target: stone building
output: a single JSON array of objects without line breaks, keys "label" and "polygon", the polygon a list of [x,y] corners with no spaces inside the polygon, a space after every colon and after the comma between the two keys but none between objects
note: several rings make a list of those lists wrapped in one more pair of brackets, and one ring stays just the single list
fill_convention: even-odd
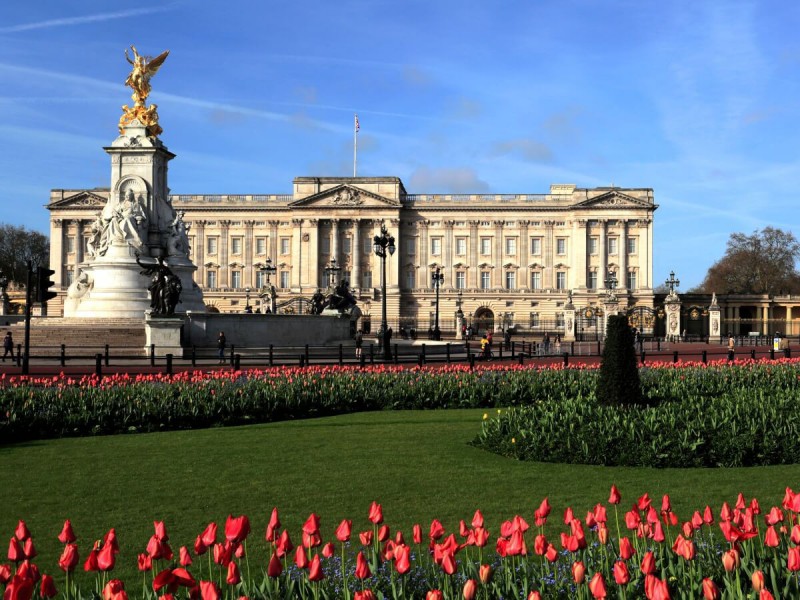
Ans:
[{"label": "stone building", "polygon": [[[365,327],[377,328],[381,314],[380,259],[373,253],[373,238],[384,224],[396,241],[397,252],[386,260],[387,312],[390,326],[424,331],[433,326],[437,294],[430,277],[438,266],[445,277],[439,288],[440,329],[453,331],[459,305],[467,323],[481,330],[512,326],[518,329],[556,333],[563,328],[563,310],[570,292],[579,322],[576,331],[589,332],[596,330],[605,287],[615,285],[621,309],[636,307],[653,309],[653,217],[656,206],[652,189],[607,187],[587,189],[559,183],[543,194],[409,194],[398,177],[296,177],[291,194],[239,195],[172,195],[169,200],[187,224],[191,259],[197,267],[195,278],[210,311],[242,312],[248,302],[258,309],[269,305],[263,299],[269,284],[276,286],[278,311],[300,310],[297,298],[307,299],[330,282],[326,269],[333,259],[339,270],[333,277],[349,281],[362,311]],[[94,217],[107,201],[109,189],[54,190],[48,205],[51,215],[51,264],[62,293],[50,306],[50,315],[59,313],[59,301],[85,261]]]}]

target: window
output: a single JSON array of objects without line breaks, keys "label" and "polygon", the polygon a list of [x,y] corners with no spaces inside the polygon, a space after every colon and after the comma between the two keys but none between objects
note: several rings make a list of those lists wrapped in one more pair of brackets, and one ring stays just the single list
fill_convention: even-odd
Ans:
[{"label": "window", "polygon": [[[85,237],[82,237],[82,248],[84,256],[89,253],[88,252],[88,246],[89,238]],[[193,238],[190,238],[190,248],[193,244]]]},{"label": "window", "polygon": [[256,238],[256,255],[262,255],[266,254],[266,238],[260,237],[262,238]]},{"label": "window", "polygon": [[456,255],[466,255],[466,249],[467,245],[466,242],[466,238],[460,237],[462,238],[456,238]]},{"label": "window", "polygon": [[506,254],[512,256],[516,255],[516,242],[517,242],[516,238],[506,238],[505,242],[505,246]]},{"label": "window", "polygon": [[290,287],[290,271],[281,270],[279,274],[280,288],[286,289]]},{"label": "window", "polygon": [[561,290],[566,289],[566,272],[562,271],[558,271],[556,274],[556,289]]},{"label": "window", "polygon": [[73,236],[69,236],[66,238],[66,242],[67,254],[71,254],[75,252],[75,237]]},{"label": "window", "polygon": [[530,255],[541,255],[541,238],[537,237],[533,237],[535,238],[530,238]]},{"label": "window", "polygon": [[555,316],[556,316],[556,328],[564,328],[565,326],[565,320],[564,313],[562,312],[557,312]]},{"label": "window", "polygon": [[267,275],[265,271],[256,271],[256,287],[260,289],[261,288],[266,287],[267,283],[267,279],[266,275]]},{"label": "window", "polygon": [[598,241],[599,241],[597,237],[592,237],[588,239],[588,254],[593,255],[598,254]]},{"label": "window", "polygon": [[363,271],[362,274],[362,279],[361,288],[372,288],[373,284],[372,283],[372,271]]},{"label": "window", "polygon": [[597,289],[597,283],[598,273],[595,271],[590,271],[587,276],[587,289]]},{"label": "window", "polygon": [[436,256],[441,255],[441,238],[437,237],[431,239],[431,255]]},{"label": "window", "polygon": [[346,254],[351,254],[352,250],[352,238],[349,236],[345,236],[343,240],[343,252]]},{"label": "window", "polygon": [[406,271],[406,286],[408,289],[412,289],[416,287],[415,269],[410,269]]},{"label": "window", "polygon": [[409,256],[414,256],[416,253],[416,238],[411,238],[406,240],[406,254]]},{"label": "window", "polygon": [[207,271],[207,287],[212,289],[217,287],[217,275],[216,271]]},{"label": "window", "polygon": [[236,237],[231,239],[231,250],[232,254],[238,255],[242,253],[242,238]]},{"label": "window", "polygon": [[[214,237],[209,237],[207,240],[207,254],[217,254],[217,248],[218,238]],[[214,286],[208,286],[211,287],[216,287]]]},{"label": "window", "polygon": [[512,271],[507,271],[505,274],[505,289],[512,290],[516,288],[516,272]]},{"label": "window", "polygon": [[491,254],[491,238],[480,238],[480,254],[486,256]]},{"label": "window", "polygon": [[326,255],[330,254],[331,245],[329,236],[322,236],[320,239],[320,250],[321,254],[325,254]]},{"label": "window", "polygon": [[618,243],[617,245],[618,239],[615,237],[611,237],[607,239],[608,245],[608,255],[617,255]]},{"label": "window", "polygon": [[637,239],[634,237],[631,237],[627,238],[627,254],[631,255],[632,254],[636,254]]},{"label": "window", "polygon": [[531,272],[531,288],[536,290],[541,289],[542,285],[542,272]]},{"label": "window", "polygon": [[364,255],[369,255],[373,253],[372,240],[368,235],[363,240],[362,251]]},{"label": "window", "polygon": [[488,289],[491,287],[490,272],[488,271],[482,271],[480,274],[481,289]]},{"label": "window", "polygon": [[627,273],[626,281],[627,285],[627,288],[632,290],[637,289],[637,280],[635,270]]},{"label": "window", "polygon": [[463,271],[458,271],[456,274],[456,289],[466,289],[466,273]]},{"label": "window", "polygon": [[74,269],[67,269],[66,272],[66,282],[65,282],[67,286],[71,285],[74,281],[75,273]]},{"label": "window", "polygon": [[231,286],[233,289],[237,289],[241,288],[241,271],[237,270],[231,272]]},{"label": "window", "polygon": [[280,254],[285,255],[290,254],[290,238],[286,237],[282,237],[284,238],[280,238]]},{"label": "window", "polygon": [[556,254],[561,255],[565,255],[567,252],[567,238],[556,238]]},{"label": "window", "polygon": [[529,320],[529,327],[532,328],[537,328],[540,326],[539,319],[539,314],[537,313],[530,313]]}]

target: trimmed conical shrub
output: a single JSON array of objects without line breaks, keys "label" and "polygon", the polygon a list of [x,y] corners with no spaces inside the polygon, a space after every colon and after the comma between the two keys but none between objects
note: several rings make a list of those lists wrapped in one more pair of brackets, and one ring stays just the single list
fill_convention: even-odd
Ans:
[{"label": "trimmed conical shrub", "polygon": [[605,343],[597,386],[596,395],[600,403],[610,405],[630,405],[643,404],[643,400],[635,350],[633,333],[627,322],[627,317],[623,315],[609,315]]}]

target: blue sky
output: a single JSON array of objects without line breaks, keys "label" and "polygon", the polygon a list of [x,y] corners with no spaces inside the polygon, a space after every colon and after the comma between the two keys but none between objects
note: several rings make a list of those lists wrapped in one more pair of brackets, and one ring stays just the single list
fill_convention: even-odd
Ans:
[{"label": "blue sky", "polygon": [[399,1],[363,0],[276,2],[270,0],[138,2],[44,0],[0,3],[0,221],[48,232],[46,204],[50,188],[108,187],[111,164],[102,149],[114,139],[121,105],[130,103],[124,49],[133,42],[142,54],[172,53],[152,82],[166,146],[177,155],[169,172],[173,193],[289,193],[295,175],[352,175],[353,113],[360,115],[358,175],[399,175],[410,193],[546,193],[551,183],[653,188],[659,208],[655,216],[655,281],[663,281],[673,269],[684,290],[699,283],[710,265],[721,257],[731,232],[750,232],[771,225],[800,234],[797,202],[800,136],[800,3],[783,0],[658,0]]}]

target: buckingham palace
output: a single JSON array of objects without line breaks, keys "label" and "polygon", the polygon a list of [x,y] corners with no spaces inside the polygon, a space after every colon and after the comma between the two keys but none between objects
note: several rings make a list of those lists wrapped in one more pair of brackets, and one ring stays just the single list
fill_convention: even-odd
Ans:
[{"label": "buckingham palace", "polygon": [[[297,311],[298,299],[306,299],[335,282],[347,280],[360,307],[365,330],[381,316],[380,260],[373,250],[373,238],[383,227],[396,239],[396,252],[386,260],[386,304],[389,325],[420,330],[432,328],[437,307],[442,331],[452,331],[460,307],[467,323],[479,329],[510,328],[557,331],[563,327],[563,308],[569,297],[581,313],[590,315],[593,307],[599,309],[607,288],[614,287],[622,308],[653,307],[653,215],[656,207],[652,188],[580,188],[570,184],[552,184],[546,194],[409,194],[398,177],[296,177],[290,194],[232,195],[170,195],[169,203],[182,217],[188,232],[190,258],[197,268],[193,278],[202,291],[207,311],[229,312],[261,311],[269,289],[276,296],[278,311]],[[57,314],[68,287],[79,274],[91,242],[93,217],[108,201],[110,189],[52,190],[50,195],[51,257],[59,299],[51,303],[50,315]],[[438,290],[432,277],[439,270]]]}]

